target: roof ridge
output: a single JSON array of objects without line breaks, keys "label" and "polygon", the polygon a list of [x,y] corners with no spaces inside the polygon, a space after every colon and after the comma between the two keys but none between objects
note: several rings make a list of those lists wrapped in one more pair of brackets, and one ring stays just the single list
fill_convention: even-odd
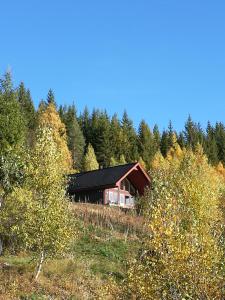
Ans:
[{"label": "roof ridge", "polygon": [[124,166],[133,165],[137,164],[139,162],[135,162],[131,163],[128,163],[119,165],[113,166],[102,168],[101,168],[94,170],[87,171],[81,172],[70,174],[68,175],[70,176],[74,175],[85,174],[93,172],[100,171],[108,169],[120,167]]}]

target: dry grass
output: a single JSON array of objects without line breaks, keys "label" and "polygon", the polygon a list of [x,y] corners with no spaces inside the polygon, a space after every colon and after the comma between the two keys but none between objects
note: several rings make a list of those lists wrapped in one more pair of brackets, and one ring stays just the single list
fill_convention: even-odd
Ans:
[{"label": "dry grass", "polygon": [[[38,282],[33,281],[32,277],[35,269],[35,265],[28,253],[13,256],[7,255],[0,258],[0,300],[37,300],[52,299],[82,300],[101,299],[102,287],[106,285],[111,275],[117,281],[123,280],[126,273],[128,260],[136,255],[139,248],[138,233],[144,231],[143,219],[131,213],[125,213],[117,208],[107,207],[88,204],[71,204],[71,208],[78,219],[79,219],[80,233],[78,240],[74,241],[68,256],[61,259],[48,260],[44,265]],[[6,262],[9,266],[2,267]]]},{"label": "dry grass", "polygon": [[140,234],[145,231],[144,226],[144,221],[143,217],[135,215],[135,211],[129,210],[125,211],[125,212],[118,207],[112,207],[100,205],[79,203],[71,203],[71,208],[77,218],[81,219],[85,225],[91,225],[103,228],[106,228],[130,235]]},{"label": "dry grass", "polygon": [[14,265],[12,265],[6,269],[0,271],[0,300],[10,300],[23,299],[23,300],[60,299],[99,299],[100,288],[103,283],[102,279],[98,276],[93,276],[90,271],[90,267],[88,262],[76,260],[76,263],[73,259],[65,258],[66,259],[47,261],[37,283],[33,279],[33,268],[26,265],[22,268]]}]

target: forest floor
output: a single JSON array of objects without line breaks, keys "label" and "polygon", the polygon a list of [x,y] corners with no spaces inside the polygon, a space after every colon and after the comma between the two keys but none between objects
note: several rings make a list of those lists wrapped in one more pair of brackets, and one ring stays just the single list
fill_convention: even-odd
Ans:
[{"label": "forest floor", "polygon": [[65,299],[76,300],[80,299],[84,300],[89,299],[101,299],[102,290],[111,277],[120,282],[124,278],[130,260],[136,256],[139,250],[140,243],[139,238],[144,231],[143,222],[141,218],[131,213],[127,213],[115,208],[84,204],[73,204],[71,207],[77,219],[80,229],[80,233],[78,237],[73,243],[70,253],[63,258],[57,259],[50,259],[45,262],[44,266],[39,278],[36,282],[32,279],[35,269],[35,263],[32,259],[32,256],[27,253],[22,253],[15,255],[5,255],[0,257],[0,299],[9,300],[14,300],[19,299],[24,300]]}]

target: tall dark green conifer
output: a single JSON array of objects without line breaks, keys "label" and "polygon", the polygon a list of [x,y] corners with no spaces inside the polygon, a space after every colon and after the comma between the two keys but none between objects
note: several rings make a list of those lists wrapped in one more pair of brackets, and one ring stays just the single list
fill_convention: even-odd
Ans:
[{"label": "tall dark green conifer", "polygon": [[155,147],[155,152],[154,150],[155,154],[158,150],[159,152],[160,146],[161,137],[159,129],[157,124],[155,124],[153,128],[153,135]]},{"label": "tall dark green conifer", "polygon": [[86,106],[83,112],[79,118],[79,123],[83,133],[85,140],[86,144],[86,148],[88,144],[91,143],[91,119],[88,108]]},{"label": "tall dark green conifer", "polygon": [[26,89],[23,82],[21,82],[19,86],[17,96],[18,94],[18,101],[20,105],[21,112],[23,116],[25,125],[27,130],[27,138],[28,142],[32,142],[33,132],[35,128],[36,120],[36,115],[34,106],[30,93],[30,91]]},{"label": "tall dark green conifer", "polygon": [[118,162],[120,158],[120,156],[124,154],[124,153],[121,152],[123,151],[121,148],[121,141],[122,131],[119,119],[118,118],[117,114],[114,114],[111,120],[110,132],[110,136],[109,138],[110,142],[111,156],[113,158]]},{"label": "tall dark green conifer", "polygon": [[0,150],[1,152],[5,150],[9,147],[15,147],[20,144],[24,142],[25,136],[25,124],[24,119],[21,112],[19,104],[17,100],[17,96],[13,86],[10,73],[6,73],[0,81],[0,140]]},{"label": "tall dark green conifer", "polygon": [[215,130],[215,138],[217,146],[218,152],[218,160],[222,162],[225,166],[225,129],[224,125],[220,122],[221,123],[216,123]]},{"label": "tall dark green conifer", "polygon": [[139,157],[138,150],[138,146],[137,135],[135,129],[134,129],[132,120],[128,117],[128,115],[126,111],[125,110],[122,119],[122,136],[121,147],[122,151],[121,151],[125,156],[125,158],[127,162],[138,161]]},{"label": "tall dark green conifer", "polygon": [[49,89],[47,96],[47,103],[50,104],[51,103],[55,105],[56,108],[56,103],[54,93],[52,89]]},{"label": "tall dark green conifer", "polygon": [[91,142],[95,151],[96,156],[98,161],[100,165],[105,167],[110,165],[110,161],[112,153],[110,146],[110,120],[108,115],[106,111],[102,112],[94,109],[92,113],[91,122]]},{"label": "tall dark green conifer", "polygon": [[210,122],[208,122],[206,132],[207,133],[205,147],[205,151],[209,160],[209,161],[212,165],[216,165],[219,163],[218,156],[218,149],[215,135],[215,131],[213,127],[211,126]]},{"label": "tall dark green conifer", "polygon": [[68,147],[72,155],[74,169],[80,170],[82,166],[82,162],[84,153],[85,142],[84,137],[77,120],[75,104],[72,105],[68,107],[69,108],[60,106],[59,110],[59,114],[61,119],[65,125],[66,127],[68,142]]},{"label": "tall dark green conifer", "polygon": [[199,131],[197,126],[196,123],[194,123],[190,115],[189,116],[185,124],[185,128],[184,135],[187,148],[188,147],[195,149],[197,145],[199,142]]},{"label": "tall dark green conifer", "polygon": [[142,120],[139,126],[138,135],[139,156],[143,159],[145,163],[147,168],[149,168],[152,160],[155,154],[155,147],[154,138],[152,133],[149,127],[145,121],[143,120]]},{"label": "tall dark green conifer", "polygon": [[163,156],[165,157],[170,148],[169,135],[167,131],[165,130],[163,130],[161,140],[160,146],[160,150]]}]

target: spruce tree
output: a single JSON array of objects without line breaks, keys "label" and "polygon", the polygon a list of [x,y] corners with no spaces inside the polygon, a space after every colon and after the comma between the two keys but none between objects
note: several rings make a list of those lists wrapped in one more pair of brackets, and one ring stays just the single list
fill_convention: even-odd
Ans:
[{"label": "spruce tree", "polygon": [[169,136],[167,131],[165,130],[163,130],[163,131],[160,144],[160,150],[162,154],[165,157],[166,156],[168,151],[170,147]]},{"label": "spruce tree", "polygon": [[193,149],[195,149],[199,141],[199,131],[197,126],[195,122],[194,123],[190,115],[189,116],[185,124],[185,129],[184,133],[186,145],[190,148]]},{"label": "spruce tree", "polygon": [[159,152],[160,146],[161,137],[159,129],[157,124],[155,124],[153,128],[153,132],[154,146],[155,150],[154,148],[154,152],[155,154],[158,150]]},{"label": "spruce tree", "polygon": [[215,131],[213,127],[211,126],[210,122],[208,122],[206,132],[207,133],[206,140],[205,151],[209,160],[209,161],[212,165],[216,165],[219,163],[218,154],[218,149],[215,135]]},{"label": "spruce tree", "polygon": [[217,146],[218,152],[218,160],[221,161],[225,166],[225,129],[224,125],[220,122],[221,123],[216,123],[215,130],[215,138]]},{"label": "spruce tree", "polygon": [[47,96],[47,103],[49,104],[53,104],[56,108],[56,103],[54,93],[52,89],[49,89]]},{"label": "spruce tree", "polygon": [[111,156],[114,157],[117,162],[123,153],[123,149],[121,149],[121,143],[122,131],[119,119],[118,118],[117,114],[114,114],[111,120],[110,129],[110,135],[109,140],[110,142]]},{"label": "spruce tree", "polygon": [[85,139],[86,145],[87,146],[91,141],[91,119],[88,108],[86,106],[83,112],[79,118],[79,123],[83,133]]},{"label": "spruce tree", "polygon": [[134,129],[132,120],[128,117],[128,115],[126,111],[124,111],[122,119],[122,134],[121,147],[122,151],[121,151],[125,156],[126,161],[129,162],[137,161],[139,157],[138,152],[138,143],[137,139],[138,139],[135,129]]},{"label": "spruce tree", "polygon": [[10,147],[14,148],[19,145],[23,144],[25,137],[25,124],[23,116],[21,112],[19,104],[17,100],[17,96],[13,86],[10,73],[6,73],[2,79],[0,79],[0,138],[0,151],[3,152]]},{"label": "spruce tree", "polygon": [[84,137],[77,120],[76,111],[75,105],[74,104],[68,107],[61,108],[63,107],[59,107],[59,114],[62,120],[66,127],[66,129],[68,140],[68,147],[72,155],[74,169],[79,170],[81,169],[82,165],[82,161],[84,152],[85,142]]},{"label": "spruce tree", "polygon": [[146,164],[146,165],[149,169],[152,160],[154,156],[155,152],[155,147],[153,135],[149,127],[145,121],[143,120],[142,120],[139,126],[138,133],[138,142],[139,154],[140,156]]},{"label": "spruce tree", "polygon": [[33,140],[34,131],[36,123],[36,115],[34,106],[30,93],[30,91],[26,89],[23,82],[21,82],[18,89],[17,95],[19,104],[20,104],[21,113],[22,113],[27,132],[27,139],[28,143],[31,143]]}]

